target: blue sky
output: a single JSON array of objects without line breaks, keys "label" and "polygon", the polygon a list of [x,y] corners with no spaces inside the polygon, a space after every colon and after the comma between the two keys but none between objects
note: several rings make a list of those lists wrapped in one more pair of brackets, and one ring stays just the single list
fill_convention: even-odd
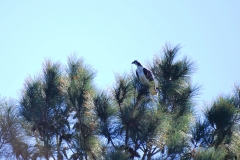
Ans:
[{"label": "blue sky", "polygon": [[0,0],[0,68],[1,66],[0,95],[3,97],[10,97],[18,99],[20,92],[23,87],[24,81],[28,76],[35,76],[41,72],[43,60],[50,57],[53,61],[59,61],[66,65],[68,55],[72,53],[77,53],[79,57],[84,57],[86,63],[91,65],[98,72],[95,81],[99,88],[105,89],[114,83],[114,74],[127,72],[136,67],[130,64],[135,58],[144,64],[147,60],[151,61],[156,54],[160,54],[163,46],[167,43],[174,45],[178,44],[182,44],[181,56],[186,55],[196,62],[198,69],[193,77],[193,82],[202,85],[202,89],[198,101],[200,107],[203,101],[211,101],[218,95],[222,93],[230,93],[235,84],[240,84],[240,74],[239,70],[240,52],[240,1],[225,1],[221,0],[201,1],[194,1],[184,0],[178,1],[148,0],[150,1],[134,0],[130,1],[124,0],[118,0],[114,1],[110,0],[94,1],[83,0],[63,1],[55,0],[49,1],[43,0],[39,1],[15,0],[10,0],[6,1]]}]

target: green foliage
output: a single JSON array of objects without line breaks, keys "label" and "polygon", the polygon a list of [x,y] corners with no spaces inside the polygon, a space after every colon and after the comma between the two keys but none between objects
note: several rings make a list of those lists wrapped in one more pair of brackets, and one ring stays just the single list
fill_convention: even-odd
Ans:
[{"label": "green foliage", "polygon": [[166,45],[163,50],[163,56],[155,56],[154,60],[152,65],[150,64],[151,69],[154,74],[158,84],[158,94],[159,92],[158,101],[158,110],[163,113],[160,115],[165,115],[166,119],[164,119],[160,125],[169,124],[163,129],[165,134],[162,138],[163,141],[161,143],[165,145],[165,150],[162,155],[163,157],[176,158],[182,157],[188,151],[190,147],[188,142],[189,138],[190,127],[192,119],[192,114],[194,102],[194,98],[197,94],[200,88],[200,87],[191,83],[191,74],[195,72],[194,62],[185,57],[179,60],[177,58],[180,48],[180,46],[172,47],[170,45]]},{"label": "green foliage", "polygon": [[[39,143],[36,148],[39,152],[38,156],[43,156],[48,159],[49,157],[53,155],[56,150],[58,155],[60,154],[59,147],[62,144],[59,144],[59,138],[66,130],[70,128],[69,124],[67,120],[68,118],[67,114],[69,109],[64,104],[64,98],[65,92],[64,87],[65,85],[62,76],[62,71],[60,63],[54,63],[47,59],[43,65],[43,73],[34,79],[30,78],[26,79],[25,84],[20,101],[20,113],[28,122],[32,124],[32,131],[37,133],[36,135],[37,140],[43,141],[43,144]],[[55,137],[57,140],[57,142],[53,141]],[[55,149],[55,142],[57,147]]]},{"label": "green foliage", "polygon": [[177,119],[176,120],[174,115],[173,114],[172,119],[170,119],[169,125],[170,125],[167,131],[166,137],[167,135],[166,142],[167,154],[171,159],[175,159],[175,158],[184,156],[185,153],[190,149],[189,142],[189,134],[188,136],[189,131],[190,121],[189,121],[191,116],[187,115],[182,116]]},{"label": "green foliage", "polygon": [[[34,78],[28,77],[25,81],[19,103],[20,108],[19,112],[13,107],[0,102],[0,156],[5,158],[28,159],[79,159],[84,160],[91,159],[95,160],[100,159],[133,159],[139,158],[143,160],[158,159],[235,159],[240,156],[239,112],[240,100],[240,86],[235,86],[232,96],[219,96],[204,112],[204,117],[194,118],[195,98],[201,88],[197,85],[192,84],[191,77],[195,70],[195,63],[187,57],[179,58],[180,45],[173,47],[166,44],[161,55],[156,55],[152,62],[148,64],[155,77],[158,94],[153,96],[150,91],[150,86],[141,84],[134,73],[117,74],[115,78],[115,82],[109,91],[98,91],[93,83],[95,72],[91,66],[85,64],[84,60],[73,55],[68,58],[68,63],[65,68],[58,62],[47,60],[43,63],[42,72]],[[25,138],[33,137],[30,144]],[[8,146],[13,150],[6,152]]]},{"label": "green foliage", "polygon": [[199,149],[198,154],[197,152],[194,158],[196,160],[220,160],[224,159],[225,155],[226,155],[225,151],[221,149],[217,149],[217,150],[213,148],[209,147],[211,148],[203,149]]},{"label": "green foliage", "polygon": [[68,58],[67,79],[68,83],[67,90],[67,104],[75,114],[73,118],[77,120],[73,127],[74,133],[73,132],[72,142],[70,145],[72,149],[76,153],[81,157],[89,157],[92,159],[96,159],[100,153],[100,145],[98,139],[96,135],[97,131],[97,118],[94,112],[94,99],[93,101],[94,94],[93,79],[95,74],[90,67],[84,64],[83,59],[78,59],[73,56]]},{"label": "green foliage", "polygon": [[163,57],[156,56],[153,61],[153,65],[150,65],[152,72],[153,72],[158,83],[159,93],[159,102],[162,108],[165,112],[176,113],[180,116],[186,113],[191,112],[192,98],[197,94],[200,87],[198,86],[193,86],[191,83],[191,75],[195,70],[194,66],[194,62],[191,61],[186,57],[181,60],[176,60],[180,47],[179,45],[173,48],[167,44],[163,50]]},{"label": "green foliage", "polygon": [[[233,123],[235,119],[236,108],[235,107],[231,101],[230,99],[222,98],[224,97],[219,97],[216,102],[215,101],[211,107],[205,111],[205,115],[211,126],[216,129],[221,131],[228,130],[229,127],[232,127]],[[219,118],[220,117],[222,118]]]},{"label": "green foliage", "polygon": [[103,137],[107,138],[107,144],[111,143],[115,148],[113,141],[112,140],[112,136],[117,136],[113,134],[114,130],[114,125],[112,121],[113,121],[114,116],[116,116],[116,113],[117,111],[115,107],[111,106],[111,97],[107,96],[107,94],[103,92],[101,93],[96,95],[95,99],[94,97],[94,102],[95,110],[96,114],[99,119],[99,127],[100,133],[98,134],[105,136]]},{"label": "green foliage", "polygon": [[229,157],[230,158],[235,157],[233,158],[238,157],[240,157],[240,135],[239,131],[235,131],[237,132],[234,132],[231,138],[232,138],[230,144],[228,145],[226,151],[227,149],[227,153]]},{"label": "green foliage", "polygon": [[[211,105],[206,108],[205,112],[205,119],[202,121],[198,120],[192,130],[192,137],[191,141],[197,149],[197,158],[200,159],[208,158],[211,159],[235,159],[235,157],[239,156],[238,138],[239,115],[239,111],[236,105],[237,98],[233,96],[234,97],[227,97],[219,96]],[[206,148],[203,150],[201,146]]]},{"label": "green foliage", "polygon": [[67,94],[68,92],[69,105],[77,110],[84,110],[84,103],[87,102],[88,95],[92,95],[93,89],[92,82],[95,74],[91,69],[91,67],[84,64],[83,59],[78,59],[74,56],[68,58],[68,66],[66,70],[67,74],[68,83]]},{"label": "green foliage", "polygon": [[23,123],[21,119],[19,118],[18,109],[16,104],[17,103],[12,100],[7,101],[1,98],[0,103],[0,157],[4,159],[12,159],[16,158],[23,159],[29,159],[31,155],[31,150],[27,143],[28,143],[27,136],[22,127],[23,127]]},{"label": "green foliage", "polygon": [[128,160],[129,158],[128,159],[129,156],[125,153],[121,151],[109,151],[109,153],[107,153],[106,158],[105,160]]},{"label": "green foliage", "polygon": [[209,127],[209,123],[205,121],[202,122],[201,120],[197,120],[196,124],[195,125],[192,129],[191,131],[192,137],[191,141],[194,146],[195,147],[202,146],[206,147],[211,146],[211,144],[213,141],[213,130]]},{"label": "green foliage", "polygon": [[211,107],[206,109],[205,113],[206,119],[211,126],[214,130],[213,136],[215,136],[214,142],[215,147],[217,147],[225,140],[227,141],[229,137],[231,137],[233,129],[234,126],[237,119],[236,111],[237,111],[232,101],[232,99],[228,98],[219,97],[213,104]]}]

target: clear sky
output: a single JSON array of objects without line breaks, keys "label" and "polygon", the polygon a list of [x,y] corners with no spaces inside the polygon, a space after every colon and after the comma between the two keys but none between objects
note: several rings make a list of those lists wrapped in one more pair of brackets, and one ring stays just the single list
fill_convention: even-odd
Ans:
[{"label": "clear sky", "polygon": [[84,57],[86,63],[91,65],[97,71],[97,75],[95,79],[96,85],[100,88],[105,89],[114,83],[114,74],[127,72],[136,67],[130,64],[135,59],[145,64],[147,60],[152,60],[155,54],[160,54],[164,44],[168,42],[173,45],[182,44],[181,55],[186,55],[196,62],[198,69],[193,77],[193,82],[203,86],[198,101],[201,105],[203,101],[211,101],[221,93],[230,93],[235,83],[240,85],[240,52],[240,1],[234,0],[227,1],[223,0],[199,1],[180,0],[176,1],[167,0],[114,0],[103,0],[99,1],[79,0],[66,1],[62,0],[37,0],[33,1],[27,0],[0,0],[0,76],[0,96],[18,99],[20,91],[23,87],[24,81],[29,75],[34,76],[41,72],[43,60],[50,57],[53,61],[59,61],[66,65],[68,55],[72,53],[77,53],[80,57]]}]

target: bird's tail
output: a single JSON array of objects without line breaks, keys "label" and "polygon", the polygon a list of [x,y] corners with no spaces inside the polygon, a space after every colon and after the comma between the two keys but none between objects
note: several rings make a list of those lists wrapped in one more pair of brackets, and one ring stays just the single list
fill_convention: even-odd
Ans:
[{"label": "bird's tail", "polygon": [[153,81],[149,83],[149,90],[152,96],[153,95],[157,95],[158,94],[156,89],[155,82]]}]

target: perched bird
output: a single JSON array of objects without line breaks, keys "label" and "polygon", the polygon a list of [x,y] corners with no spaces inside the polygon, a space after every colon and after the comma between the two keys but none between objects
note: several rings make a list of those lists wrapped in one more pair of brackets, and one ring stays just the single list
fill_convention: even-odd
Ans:
[{"label": "perched bird", "polygon": [[140,82],[145,85],[149,85],[150,91],[152,95],[153,95],[157,94],[154,78],[154,77],[151,71],[142,66],[141,63],[140,63],[136,60],[131,63],[134,64],[137,66],[136,72],[136,75]]}]

